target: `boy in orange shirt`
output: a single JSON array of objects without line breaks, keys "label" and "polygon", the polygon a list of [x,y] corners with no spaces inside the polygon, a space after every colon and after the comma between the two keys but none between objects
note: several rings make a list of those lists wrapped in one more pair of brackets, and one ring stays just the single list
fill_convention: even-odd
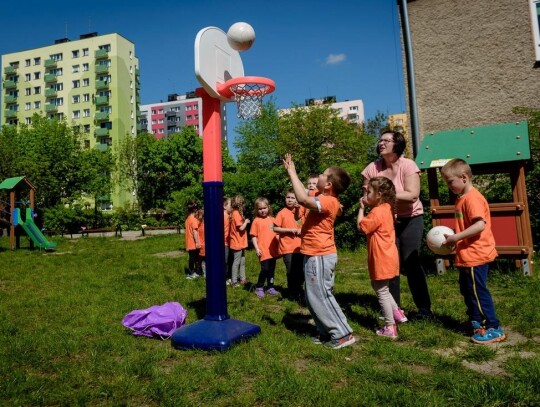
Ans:
[{"label": "boy in orange shirt", "polygon": [[194,279],[200,276],[198,272],[200,268],[199,254],[200,250],[200,244],[198,230],[199,226],[199,222],[196,216],[199,206],[195,201],[191,201],[188,205],[188,210],[189,214],[186,219],[185,224],[185,244],[188,255],[188,268],[187,279]]},{"label": "boy in orange shirt", "polygon": [[[389,287],[390,280],[399,275],[399,257],[395,239],[394,218],[394,206],[396,198],[396,192],[395,187],[391,180],[381,175],[370,179],[367,184],[367,193],[361,198],[357,221],[359,230],[365,233],[367,237],[368,261],[368,268],[372,286],[375,291],[385,319],[385,327],[376,331],[376,335],[397,339],[398,336],[396,322],[407,322],[404,312],[398,306],[390,292]],[[372,210],[366,215],[364,213],[366,205]]]},{"label": "boy in orange shirt", "polygon": [[279,233],[279,252],[283,259],[285,265],[287,278],[288,298],[304,302],[303,287],[304,282],[303,265],[303,256],[300,251],[301,243],[301,220],[300,209],[293,190],[287,192],[285,199],[285,207],[279,211],[274,221],[274,232]]},{"label": "boy in orange shirt", "polygon": [[471,341],[478,344],[486,344],[503,341],[506,337],[495,312],[493,300],[487,286],[487,280],[489,265],[497,256],[494,237],[491,228],[491,222],[489,206],[485,198],[472,184],[472,171],[469,165],[462,159],[452,159],[441,168],[441,175],[451,192],[458,196],[455,205],[455,234],[447,236],[445,244],[451,247],[455,245],[455,264],[459,271],[459,277],[460,291],[464,298],[469,319],[468,323],[472,331]]},{"label": "boy in orange shirt", "polygon": [[319,176],[317,187],[320,194],[313,197],[308,195],[297,174],[294,163],[290,154],[286,154],[283,162],[292,184],[298,203],[309,209],[302,231],[301,251],[304,255],[304,270],[306,299],[307,305],[318,329],[319,336],[311,339],[314,344],[322,344],[333,349],[339,349],[353,344],[355,339],[345,316],[335,298],[333,293],[335,270],[337,262],[337,251],[334,240],[334,222],[340,211],[339,194],[347,189],[350,183],[350,175],[340,167],[329,167]]}]

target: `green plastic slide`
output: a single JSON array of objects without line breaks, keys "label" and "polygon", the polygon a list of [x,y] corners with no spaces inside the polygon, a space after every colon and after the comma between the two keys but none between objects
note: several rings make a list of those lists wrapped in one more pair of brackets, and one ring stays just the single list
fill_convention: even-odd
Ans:
[{"label": "green plastic slide", "polygon": [[38,247],[45,250],[55,250],[57,245],[55,242],[49,242],[36,225],[33,220],[33,212],[31,208],[26,208],[26,217],[25,221],[22,221],[19,209],[15,209],[14,213],[17,224],[21,226],[34,243]]}]

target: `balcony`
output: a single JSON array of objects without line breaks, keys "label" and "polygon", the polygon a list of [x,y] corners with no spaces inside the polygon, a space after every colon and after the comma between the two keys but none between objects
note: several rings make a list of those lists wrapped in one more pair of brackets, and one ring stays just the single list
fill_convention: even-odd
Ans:
[{"label": "balcony", "polygon": [[46,74],[44,77],[44,81],[47,83],[52,82],[56,82],[57,80],[57,75],[55,74]]},{"label": "balcony", "polygon": [[17,115],[17,111],[11,110],[5,110],[4,112],[4,116],[6,119],[15,118]]},{"label": "balcony", "polygon": [[96,65],[95,68],[95,73],[98,74],[105,74],[109,72],[109,67],[106,65]]},{"label": "balcony", "polygon": [[17,101],[17,96],[9,95],[5,95],[4,100],[5,104],[14,103]]},{"label": "balcony", "polygon": [[107,58],[108,56],[108,51],[104,49],[100,49],[95,51],[95,57],[96,59],[100,59]]},{"label": "balcony", "polygon": [[108,104],[109,100],[110,99],[106,96],[99,96],[95,97],[95,105],[101,105]]},{"label": "balcony", "polygon": [[57,95],[57,90],[55,89],[50,89],[50,88],[45,90],[45,97],[49,98],[52,97],[56,97]]},{"label": "balcony", "polygon": [[58,109],[56,105],[48,104],[47,105],[46,103],[45,108],[46,113],[52,113],[57,112]]},{"label": "balcony", "polygon": [[49,68],[53,68],[57,66],[57,61],[52,59],[48,59],[44,61],[44,65],[46,69]]},{"label": "balcony", "polygon": [[98,80],[97,82],[96,80],[96,85],[95,85],[97,90],[106,89],[110,88],[109,87],[109,83],[106,81]]},{"label": "balcony", "polygon": [[17,73],[16,72],[16,68],[12,66],[8,66],[4,67],[4,74],[8,75]]},{"label": "balcony", "polygon": [[96,128],[94,132],[95,137],[101,137],[108,136],[109,134],[109,129],[105,128]]},{"label": "balcony", "polygon": [[108,149],[108,144],[103,144],[99,143],[101,144],[97,144],[96,143],[95,148],[98,150],[102,152],[106,152]]},{"label": "balcony", "polygon": [[15,81],[11,80],[5,80],[3,84],[4,89],[9,89],[16,88],[17,84]]},{"label": "balcony", "polygon": [[97,112],[94,117],[96,121],[101,121],[110,119],[109,118],[109,113],[107,112]]}]

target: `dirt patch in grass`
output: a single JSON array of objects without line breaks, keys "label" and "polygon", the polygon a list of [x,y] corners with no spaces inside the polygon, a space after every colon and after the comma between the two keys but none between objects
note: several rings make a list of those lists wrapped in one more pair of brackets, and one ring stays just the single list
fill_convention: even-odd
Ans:
[{"label": "dirt patch in grass", "polygon": [[462,360],[462,365],[470,369],[482,374],[494,376],[507,377],[511,375],[503,369],[504,364],[510,356],[517,356],[524,359],[533,357],[537,354],[533,352],[516,351],[516,348],[528,340],[527,338],[515,331],[505,328],[505,333],[507,337],[505,341],[501,342],[484,345],[478,345],[463,341],[459,343],[456,347],[449,349],[437,349],[435,352],[439,355],[445,357],[461,357],[470,346],[484,346],[489,348],[496,352],[495,356],[491,361],[473,362],[466,360]]}]

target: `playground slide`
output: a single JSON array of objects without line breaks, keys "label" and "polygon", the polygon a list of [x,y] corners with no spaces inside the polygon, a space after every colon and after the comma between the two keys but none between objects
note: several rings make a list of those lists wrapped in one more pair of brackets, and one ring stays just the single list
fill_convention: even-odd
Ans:
[{"label": "playground slide", "polygon": [[28,235],[31,239],[39,248],[47,250],[54,250],[57,245],[55,242],[49,242],[46,238],[41,232],[33,220],[33,215],[31,207],[26,209],[26,218],[24,222],[22,220],[20,215],[20,211],[17,207],[14,211],[14,217],[18,225],[20,225],[23,229]]}]

